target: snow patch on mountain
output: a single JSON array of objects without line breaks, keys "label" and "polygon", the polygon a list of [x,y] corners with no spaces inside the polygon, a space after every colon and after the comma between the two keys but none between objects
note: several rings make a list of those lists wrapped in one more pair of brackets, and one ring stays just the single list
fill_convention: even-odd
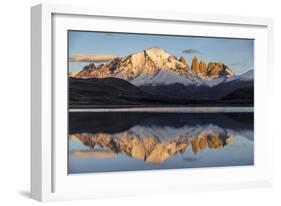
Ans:
[{"label": "snow patch on mountain", "polygon": [[155,75],[151,76],[139,76],[136,78],[130,81],[130,83],[134,84],[135,86],[152,85],[152,86],[159,85],[169,85],[177,83],[185,85],[193,85],[195,81],[194,79],[183,77],[185,76],[180,76],[176,73],[172,71],[161,69],[163,70],[159,70]]},{"label": "snow patch on mountain", "polygon": [[209,132],[216,132],[222,134],[224,134],[226,131],[222,128],[216,125],[210,124],[206,125],[200,125],[190,126],[186,125],[186,126],[180,128],[170,127],[169,126],[163,127],[154,126],[150,127],[142,126],[136,126],[132,127],[129,131],[137,135],[142,138],[146,137],[147,136],[152,135],[159,138],[159,139],[163,141],[163,140],[176,139],[177,137],[184,136],[189,136],[189,134],[191,138],[196,134],[198,134],[203,131],[208,133]]},{"label": "snow patch on mountain", "polygon": [[249,81],[254,79],[254,71],[252,70],[249,71],[240,75],[239,76],[240,80],[243,81]]},{"label": "snow patch on mountain", "polygon": [[228,79],[225,77],[219,77],[221,78],[213,79],[201,80],[206,86],[213,87],[218,85],[226,81]]},{"label": "snow patch on mountain", "polygon": [[236,75],[228,78],[224,77],[219,78],[210,80],[211,79],[202,80],[204,79],[199,79],[190,75],[178,75],[177,73],[167,69],[160,69],[156,74],[149,76],[147,76],[141,75],[130,81],[130,83],[134,84],[136,86],[144,86],[151,85],[149,86],[166,85],[181,84],[185,86],[200,86],[213,87],[223,83],[235,81],[237,80],[242,81],[248,81],[253,80],[253,70],[247,72],[241,75]]}]

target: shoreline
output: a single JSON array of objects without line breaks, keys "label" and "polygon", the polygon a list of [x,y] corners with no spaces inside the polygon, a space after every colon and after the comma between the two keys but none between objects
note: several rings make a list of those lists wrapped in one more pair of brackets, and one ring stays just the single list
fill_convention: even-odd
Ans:
[{"label": "shoreline", "polygon": [[254,112],[254,107],[136,107],[134,108],[71,108],[67,111],[70,112],[154,112],[173,113],[224,113],[250,113]]}]

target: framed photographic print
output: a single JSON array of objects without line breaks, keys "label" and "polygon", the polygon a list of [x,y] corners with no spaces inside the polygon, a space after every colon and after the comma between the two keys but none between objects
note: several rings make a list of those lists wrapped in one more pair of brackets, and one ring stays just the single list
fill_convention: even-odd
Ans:
[{"label": "framed photographic print", "polygon": [[270,186],[272,178],[272,137],[267,135],[268,129],[267,109],[271,106],[266,97],[271,86],[269,76],[272,71],[272,20],[265,18],[218,16],[177,13],[169,13],[138,11],[123,11],[119,10],[47,4],[43,4],[32,8],[32,135],[32,174],[31,189],[32,197],[40,201],[89,198],[138,194],[197,191],[217,189]]}]

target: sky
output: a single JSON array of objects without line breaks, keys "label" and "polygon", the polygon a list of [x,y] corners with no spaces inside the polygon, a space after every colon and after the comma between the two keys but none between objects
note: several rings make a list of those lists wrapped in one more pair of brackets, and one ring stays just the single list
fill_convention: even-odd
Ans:
[{"label": "sky", "polygon": [[195,56],[206,61],[207,63],[211,61],[216,62],[223,62],[232,68],[236,74],[241,74],[255,68],[254,67],[254,40],[246,39],[214,38],[206,37],[184,36],[155,35],[147,34],[108,33],[103,32],[69,31],[69,58],[73,60],[69,62],[69,71],[72,72],[81,70],[83,66],[89,63],[84,58],[83,62],[77,60],[73,57],[76,55],[94,55],[98,58],[95,58],[96,63],[107,61],[107,58],[114,57],[123,57],[142,50],[153,47],[160,47],[170,54],[178,57],[185,56],[189,65],[191,65],[192,58]]}]

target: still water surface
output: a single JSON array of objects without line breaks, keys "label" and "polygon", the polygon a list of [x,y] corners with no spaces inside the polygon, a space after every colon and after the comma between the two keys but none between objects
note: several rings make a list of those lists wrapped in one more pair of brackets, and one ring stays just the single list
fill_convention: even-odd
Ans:
[{"label": "still water surface", "polygon": [[68,138],[69,146],[69,155],[68,170],[69,174],[102,172],[125,171],[167,169],[208,167],[253,165],[254,161],[253,136],[253,113],[183,113],[123,112],[69,112],[69,134]]}]

